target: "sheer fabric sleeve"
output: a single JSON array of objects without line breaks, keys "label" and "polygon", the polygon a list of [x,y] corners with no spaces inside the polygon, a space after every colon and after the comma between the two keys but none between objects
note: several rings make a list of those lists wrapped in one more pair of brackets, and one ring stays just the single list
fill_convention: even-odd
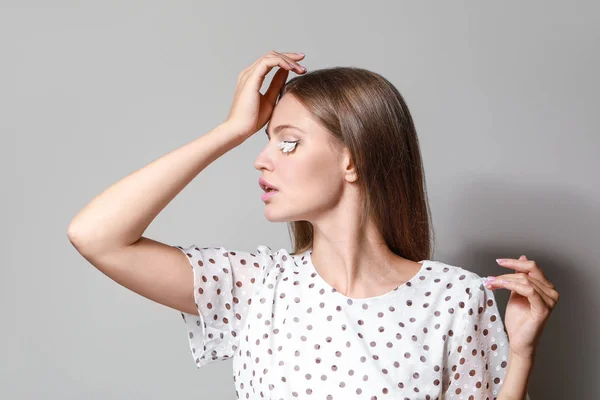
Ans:
[{"label": "sheer fabric sleeve", "polygon": [[[484,278],[476,276],[474,284],[469,287],[469,299],[465,308],[461,322],[462,328],[462,333],[454,337],[449,350],[444,380],[446,381],[443,399],[486,400],[492,400],[497,399],[507,371],[509,348],[509,341],[497,305],[494,292],[486,287]],[[526,399],[530,400],[528,393]]]},{"label": "sheer fabric sleeve", "polygon": [[264,272],[272,258],[270,248],[262,245],[257,247],[256,252],[230,251],[223,247],[207,247],[201,248],[195,245],[187,247],[175,246],[187,256],[194,275],[194,298],[199,315],[181,312],[187,331],[190,349],[196,365],[198,368],[217,360],[223,361],[232,357],[238,346],[240,332],[243,328],[248,311],[252,301],[252,296],[262,287]]}]

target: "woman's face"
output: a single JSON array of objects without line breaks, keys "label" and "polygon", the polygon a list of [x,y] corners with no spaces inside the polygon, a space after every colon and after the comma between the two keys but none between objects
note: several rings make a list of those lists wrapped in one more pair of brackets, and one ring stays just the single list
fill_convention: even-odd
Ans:
[{"label": "woman's face", "polygon": [[[328,143],[329,132],[316,122],[305,107],[292,94],[286,94],[279,100],[265,129],[271,138],[264,137],[268,142],[254,163],[255,168],[261,172],[261,176],[278,190],[277,194],[265,200],[265,217],[271,222],[314,221],[321,214],[335,207],[339,200],[343,190],[344,178],[344,158],[340,152],[332,149]],[[284,141],[298,141],[294,149],[286,153],[276,145]],[[289,125],[299,128],[300,130],[288,127],[277,130],[279,125]]]}]

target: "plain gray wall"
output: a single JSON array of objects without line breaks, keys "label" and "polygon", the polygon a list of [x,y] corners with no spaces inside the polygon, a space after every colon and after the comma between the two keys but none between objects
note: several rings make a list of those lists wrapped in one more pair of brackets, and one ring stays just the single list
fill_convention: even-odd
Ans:
[{"label": "plain gray wall", "polygon": [[[381,73],[399,88],[413,114],[421,144],[436,237],[435,259],[488,275],[510,273],[494,263],[497,257],[518,258],[522,253],[537,261],[561,293],[561,300],[546,327],[529,389],[532,399],[600,399],[599,374],[600,244],[599,128],[600,10],[597,2],[445,2],[422,4],[407,2],[289,2],[96,1],[2,1],[0,11],[0,73],[2,204],[2,266],[0,270],[1,329],[0,399],[235,399],[231,361],[218,361],[197,371],[190,352],[181,313],[148,300],[116,284],[84,260],[67,240],[67,227],[74,215],[100,192],[123,177],[212,129],[227,117],[239,72],[269,50],[306,52],[304,64],[309,70],[334,66],[358,66]],[[152,223],[144,235],[172,245],[223,245],[232,249],[250,250],[261,244],[292,249],[286,224],[266,221],[253,162],[267,140],[260,132],[207,167]],[[502,314],[509,292],[497,291]]]}]

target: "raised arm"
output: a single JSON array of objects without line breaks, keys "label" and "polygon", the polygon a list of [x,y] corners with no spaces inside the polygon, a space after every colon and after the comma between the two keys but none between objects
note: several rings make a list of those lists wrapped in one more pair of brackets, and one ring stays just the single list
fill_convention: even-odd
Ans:
[{"label": "raised arm", "polygon": [[[154,219],[193,178],[219,157],[240,144],[266,124],[270,118],[279,92],[284,84],[289,70],[304,72],[295,60],[303,58],[295,53],[279,53],[270,51],[240,73],[233,103],[227,120],[204,135],[156,160],[115,183],[95,198],[74,217],[68,228],[68,238],[80,254],[103,273],[121,285],[145,297],[178,310],[198,315],[193,295],[193,276],[187,256],[174,247],[143,237],[143,233]],[[273,78],[267,92],[263,95],[260,91],[265,75],[276,66],[280,67]]]},{"label": "raised arm", "polygon": [[154,219],[189,182],[212,162],[242,142],[233,129],[223,124],[191,142],[167,154],[118,181],[95,198],[75,216],[68,228],[68,238],[81,255],[104,274],[123,286],[145,297],[178,310],[197,314],[193,296],[193,279],[188,260],[178,249],[142,236],[145,230]]}]

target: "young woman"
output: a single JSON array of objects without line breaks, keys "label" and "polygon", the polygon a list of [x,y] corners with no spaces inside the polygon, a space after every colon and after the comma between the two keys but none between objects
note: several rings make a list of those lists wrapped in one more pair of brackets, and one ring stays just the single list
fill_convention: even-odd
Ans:
[{"label": "young woman", "polygon": [[[155,161],[111,186],[76,215],[69,228],[69,239],[86,259],[116,282],[152,300],[181,311],[188,331],[190,347],[197,367],[232,357],[237,398],[394,399],[524,399],[540,335],[560,296],[535,261],[525,258],[499,260],[508,273],[484,279],[469,270],[432,260],[430,219],[419,143],[410,113],[399,91],[381,75],[359,68],[332,68],[308,72],[298,63],[305,55],[270,51],[240,73],[233,104],[226,121],[205,135]],[[223,247],[169,246],[141,236],[153,219],[202,169],[261,129],[266,123],[267,144],[256,160],[267,220],[291,223],[294,252],[259,245],[252,253]],[[512,291],[505,315],[506,332],[492,290],[500,288]],[[273,67],[279,67],[265,95],[259,92],[265,77]],[[286,83],[290,69],[300,75]]]}]

